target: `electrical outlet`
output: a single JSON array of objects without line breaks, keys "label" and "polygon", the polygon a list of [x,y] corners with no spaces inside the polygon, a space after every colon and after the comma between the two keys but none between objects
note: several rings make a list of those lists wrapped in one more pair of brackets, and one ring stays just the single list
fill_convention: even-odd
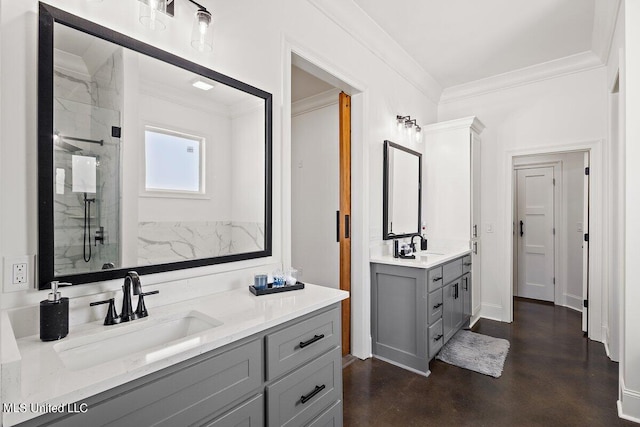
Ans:
[{"label": "electrical outlet", "polygon": [[28,276],[28,272],[27,263],[17,263],[13,265],[13,269],[12,284],[22,284],[27,283]]},{"label": "electrical outlet", "polygon": [[18,256],[16,257],[5,257],[4,260],[3,292],[9,292],[24,291],[29,289],[32,275],[30,273],[30,267],[32,264],[30,256]]}]

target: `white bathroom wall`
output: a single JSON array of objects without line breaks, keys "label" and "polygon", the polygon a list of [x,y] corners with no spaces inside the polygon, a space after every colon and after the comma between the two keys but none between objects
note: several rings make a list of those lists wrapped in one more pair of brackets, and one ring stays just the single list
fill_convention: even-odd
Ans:
[{"label": "white bathroom wall", "polygon": [[340,285],[339,269],[340,261],[340,248],[336,238],[336,211],[340,209],[339,196],[339,114],[337,93],[333,95],[329,104],[319,108],[295,112],[295,103],[292,121],[292,164],[291,168],[292,184],[292,222],[291,226],[292,242],[291,265],[302,271],[301,280],[338,289]]},{"label": "white bathroom wall", "polygon": [[[532,151],[547,152],[557,151],[559,147],[603,140],[607,137],[605,67],[543,80],[528,84],[490,92],[477,96],[440,103],[438,117],[440,121],[475,115],[487,126],[482,134],[481,159],[482,168],[481,203],[483,253],[493,256],[482,256],[482,316],[505,321],[510,321],[507,296],[509,284],[508,259],[503,259],[505,237],[511,232],[511,212],[503,208],[507,185],[505,177],[510,175],[511,166],[507,161],[508,153],[527,154]],[[598,271],[590,278],[600,286],[602,272]],[[490,226],[494,231],[486,232]]]},{"label": "white bathroom wall", "polygon": [[514,165],[519,165],[560,162],[561,174],[561,180],[557,179],[556,191],[561,192],[560,218],[555,219],[559,243],[557,248],[559,262],[556,266],[556,286],[559,290],[560,300],[556,299],[556,304],[566,306],[582,312],[582,277],[583,271],[582,250],[584,225],[583,220],[583,207],[584,161],[582,152],[560,154],[528,156],[517,157],[514,161]]},{"label": "white bathroom wall", "polygon": [[[364,18],[359,7],[347,8],[349,26],[342,26],[322,8],[331,6],[331,2],[289,0],[226,2],[210,1],[215,23],[214,52],[204,56],[191,48],[189,41],[193,10],[188,2],[176,2],[176,14],[164,32],[149,32],[138,23],[138,3],[130,0],[111,0],[107,2],[88,2],[84,0],[49,0],[51,4],[260,88],[273,94],[273,257],[147,276],[143,278],[144,284],[156,284],[166,290],[147,304],[162,304],[168,298],[191,298],[215,288],[246,286],[254,273],[272,269],[274,264],[281,262],[284,247],[290,248],[289,238],[283,242],[283,209],[291,209],[283,204],[284,191],[291,183],[283,181],[283,170],[290,168],[289,153],[283,150],[283,99],[288,90],[284,86],[286,45],[292,45],[329,65],[347,80],[357,82],[362,93],[354,97],[354,120],[360,127],[351,130],[357,148],[364,155],[353,158],[353,183],[363,190],[355,196],[354,236],[359,241],[352,246],[363,248],[353,256],[368,259],[367,249],[360,242],[380,242],[382,231],[382,143],[393,132],[395,114],[411,114],[420,124],[434,122],[437,114],[436,103],[426,95],[425,84],[433,80],[386,37],[379,28]],[[2,206],[0,256],[35,255],[37,251],[37,83],[37,0],[2,0],[1,36],[0,127],[0,202]],[[363,326],[354,327],[354,340],[358,340],[356,355],[368,356],[368,272],[363,263],[354,269],[354,303],[363,309],[353,314]],[[117,295],[121,281],[114,281],[65,289],[65,294],[80,303],[84,296],[107,292]],[[3,293],[0,307],[6,308],[33,305],[44,298],[44,293],[32,290],[27,292]],[[367,42],[354,38],[351,27],[372,29]],[[125,198],[139,191],[128,186],[125,179]],[[135,100],[125,100],[125,108],[136,108]],[[173,285],[190,292],[171,291]],[[340,2],[340,7],[352,3]]]}]

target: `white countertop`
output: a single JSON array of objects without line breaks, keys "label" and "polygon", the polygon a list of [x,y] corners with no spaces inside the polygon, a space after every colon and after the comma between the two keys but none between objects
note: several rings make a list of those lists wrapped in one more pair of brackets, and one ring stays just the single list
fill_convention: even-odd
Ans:
[{"label": "white countertop", "polygon": [[[7,371],[5,364],[16,367],[16,360],[2,361],[3,377],[3,394],[6,403],[46,404],[55,405],[73,403],[193,357],[281,324],[348,298],[348,292],[330,288],[307,284],[305,289],[257,297],[250,293],[248,288],[239,289],[151,309],[149,317],[120,325],[105,326],[99,321],[71,327],[68,337],[58,341],[42,342],[37,335],[15,340],[20,356],[19,373],[4,375]],[[130,354],[118,359],[85,369],[71,370],[65,367],[54,348],[56,344],[84,337],[107,330],[116,331],[120,328],[144,328],[154,322],[160,322],[178,314],[194,310],[220,321],[221,325],[198,334],[195,346],[159,358],[149,357],[153,353],[159,353],[157,348]],[[10,426],[44,414],[27,412],[3,413],[3,426]],[[127,349],[123,348],[121,353],[126,354]]]},{"label": "white countertop", "polygon": [[370,256],[370,262],[383,264],[394,265],[427,269],[471,253],[471,249],[464,248],[460,248],[437,250],[419,251],[415,253],[415,259],[395,258],[391,255],[382,255],[378,254]]}]

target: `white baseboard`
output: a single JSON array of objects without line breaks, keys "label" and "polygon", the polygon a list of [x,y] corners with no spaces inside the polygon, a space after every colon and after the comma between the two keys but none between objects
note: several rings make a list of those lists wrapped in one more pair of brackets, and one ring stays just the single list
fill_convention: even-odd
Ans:
[{"label": "white baseboard", "polygon": [[617,403],[619,417],[633,422],[640,423],[640,392],[625,388],[624,379],[620,376],[620,391],[621,389],[620,399]]},{"label": "white baseboard", "polygon": [[564,306],[565,306],[579,312],[582,312],[583,301],[581,296],[577,296],[569,294],[564,294],[565,303]]},{"label": "white baseboard", "polygon": [[481,306],[480,317],[492,320],[499,321],[503,322],[503,307],[500,305],[486,303],[482,303]]}]

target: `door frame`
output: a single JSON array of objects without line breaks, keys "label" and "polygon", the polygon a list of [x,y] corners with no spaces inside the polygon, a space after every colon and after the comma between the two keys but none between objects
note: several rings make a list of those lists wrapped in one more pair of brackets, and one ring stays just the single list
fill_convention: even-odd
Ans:
[{"label": "door frame", "polygon": [[589,289],[590,301],[588,337],[596,341],[603,341],[603,304],[602,293],[605,263],[604,256],[605,193],[604,183],[608,171],[603,160],[603,139],[562,144],[548,144],[535,148],[503,151],[503,178],[496,189],[498,194],[503,194],[503,206],[498,211],[497,223],[501,225],[498,230],[498,264],[503,266],[499,272],[502,284],[501,306],[488,305],[485,317],[494,318],[507,322],[513,322],[513,185],[512,176],[515,157],[545,154],[558,154],[579,151],[589,151],[591,167],[589,196],[591,204],[590,213]]},{"label": "door frame", "polygon": [[[563,302],[563,291],[566,291],[566,284],[563,279],[561,282],[558,278],[564,278],[564,266],[561,262],[561,255],[566,251],[561,244],[564,231],[562,227],[558,227],[558,223],[562,224],[564,219],[562,210],[563,194],[562,190],[563,180],[562,176],[563,172],[563,166],[562,161],[542,161],[538,162],[514,164],[513,169],[513,187],[514,191],[512,217],[514,225],[514,229],[517,233],[516,223],[517,219],[517,170],[551,167],[553,170],[553,178],[555,181],[554,190],[554,204],[553,213],[554,217],[553,221],[556,232],[553,239],[554,251],[554,275],[555,279],[554,288],[554,304],[559,304],[559,300]],[[513,239],[513,294],[516,295],[517,288],[518,266],[517,252],[518,246],[517,239]]]},{"label": "door frame", "polygon": [[[280,207],[282,222],[282,237],[279,243],[283,263],[291,263],[291,84],[291,66],[294,64],[315,76],[330,83],[351,96],[351,182],[352,194],[359,194],[351,200],[351,289],[350,295],[351,305],[351,354],[361,359],[371,358],[371,305],[369,255],[369,237],[370,233],[369,218],[370,203],[369,160],[370,144],[365,144],[364,137],[368,124],[366,110],[368,92],[365,85],[336,65],[327,60],[288,34],[282,36],[282,100],[281,119],[282,143],[280,155],[283,167],[274,169],[275,174],[281,173],[282,191],[280,203],[274,198],[274,207]],[[274,158],[278,158],[278,148],[277,143],[274,147]]]}]

